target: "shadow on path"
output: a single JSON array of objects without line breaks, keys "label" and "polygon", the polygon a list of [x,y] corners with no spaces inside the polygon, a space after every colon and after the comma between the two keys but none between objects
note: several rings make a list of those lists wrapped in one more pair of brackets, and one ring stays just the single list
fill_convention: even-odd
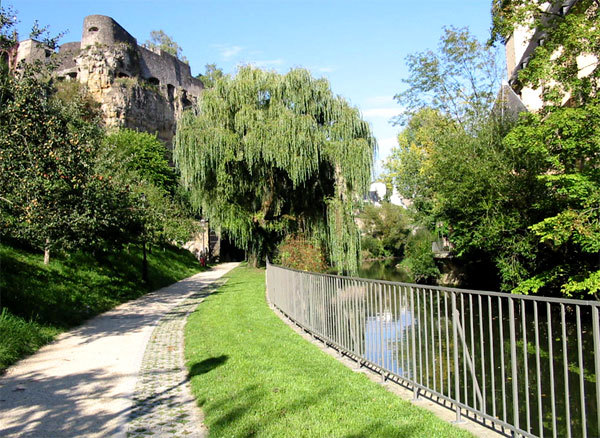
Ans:
[{"label": "shadow on path", "polygon": [[[141,361],[148,338],[161,318],[182,316],[176,305],[189,296],[203,297],[209,294],[220,282],[216,279],[231,267],[226,266],[222,269],[201,273],[202,277],[190,278],[148,294],[139,299],[122,305],[90,320],[82,326],[60,336],[55,342],[44,347],[39,352],[8,369],[5,375],[0,376],[0,437],[86,437],[125,436],[126,422],[135,412],[136,404],[132,399]],[[224,357],[202,365],[197,372],[207,372],[225,361]],[[158,381],[162,375],[156,375]]]}]

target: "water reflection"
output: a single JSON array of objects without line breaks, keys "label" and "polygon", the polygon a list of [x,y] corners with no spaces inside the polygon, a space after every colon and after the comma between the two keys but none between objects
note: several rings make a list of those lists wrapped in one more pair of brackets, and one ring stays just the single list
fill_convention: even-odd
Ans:
[{"label": "water reflection", "polygon": [[404,365],[402,360],[399,356],[399,350],[398,345],[399,339],[406,338],[409,329],[413,322],[412,314],[406,309],[403,309],[398,316],[394,316],[391,311],[386,312],[381,315],[367,317],[365,328],[365,358],[372,362],[380,365],[384,364],[387,369],[396,375],[407,378],[412,378]]},{"label": "water reflection", "polygon": [[600,368],[600,355],[595,355],[600,337],[600,316],[595,303],[546,300],[530,300],[523,297],[431,287],[420,285],[370,281],[366,279],[319,275],[273,268],[268,281],[274,302],[295,320],[352,354],[363,358],[381,368],[456,401],[537,436],[600,436],[599,418],[600,382],[595,368]]},{"label": "water reflection", "polygon": [[362,278],[401,282],[406,282],[410,283],[414,281],[411,275],[405,270],[396,266],[400,263],[400,259],[386,259],[382,260],[366,261],[362,263],[359,269],[358,276]]},{"label": "water reflection", "polygon": [[[552,435],[554,431],[559,436],[580,436],[582,429],[587,430],[589,436],[598,436],[594,347],[590,314],[583,308],[579,324],[571,307],[567,306],[561,316],[560,307],[540,304],[535,308],[532,302],[516,303],[514,310],[514,326],[509,319],[509,303],[504,299],[466,295],[457,299],[461,335],[457,346],[459,359],[460,401],[509,422],[514,418],[516,407],[522,428],[536,435]],[[451,304],[450,295],[414,286],[412,296],[408,287],[383,287],[365,293],[359,308],[364,309],[364,355],[367,360],[401,377],[406,378],[455,398],[453,354],[454,349]],[[518,383],[517,393],[513,394],[512,381],[513,369],[510,338],[511,326],[515,337],[515,366]],[[475,374],[470,371],[468,361],[472,361]],[[476,386],[484,392],[476,398]],[[577,348],[577,337],[581,341],[581,349]],[[412,299],[415,313],[410,313]],[[581,374],[579,363],[584,366]]]}]

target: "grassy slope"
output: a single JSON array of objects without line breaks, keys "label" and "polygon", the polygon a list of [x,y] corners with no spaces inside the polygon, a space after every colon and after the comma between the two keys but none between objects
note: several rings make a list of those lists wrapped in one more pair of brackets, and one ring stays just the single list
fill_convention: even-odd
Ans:
[{"label": "grassy slope", "polygon": [[240,268],[230,273],[228,283],[206,299],[189,319],[186,328],[186,357],[194,393],[205,414],[205,421],[212,436],[336,437],[462,437],[471,435],[437,419],[431,414],[404,401],[368,380],[364,375],[356,374],[300,337],[282,322],[268,307],[265,301],[264,271]]},{"label": "grassy slope", "polygon": [[140,279],[141,265],[141,253],[137,249],[104,256],[101,261],[88,254],[77,253],[73,255],[54,258],[48,266],[43,265],[43,255],[35,254],[6,245],[0,244],[0,303],[4,308],[0,317],[0,371],[24,356],[35,352],[38,348],[52,340],[56,334],[116,305],[189,276],[201,270],[196,260],[189,252],[172,248],[154,248],[152,254],[148,254],[149,270],[149,285],[143,285]]}]

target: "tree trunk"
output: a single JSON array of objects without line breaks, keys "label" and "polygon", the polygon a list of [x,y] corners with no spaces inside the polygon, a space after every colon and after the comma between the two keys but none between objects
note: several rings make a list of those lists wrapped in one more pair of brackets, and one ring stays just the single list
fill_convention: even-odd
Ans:
[{"label": "tree trunk", "polygon": [[254,267],[254,268],[258,268],[259,262],[259,257],[258,253],[254,252],[249,252],[248,255],[248,265]]},{"label": "tree trunk", "polygon": [[44,250],[44,265],[48,265],[50,260],[50,242],[49,238],[46,238]]},{"label": "tree trunk", "polygon": [[148,282],[148,269],[147,258],[146,247],[146,243],[144,240],[142,248],[143,250],[142,272],[142,280],[146,285]]}]

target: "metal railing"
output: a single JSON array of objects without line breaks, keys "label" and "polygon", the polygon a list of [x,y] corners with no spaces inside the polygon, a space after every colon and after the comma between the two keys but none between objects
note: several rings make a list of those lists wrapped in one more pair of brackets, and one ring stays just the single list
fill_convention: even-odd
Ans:
[{"label": "metal railing", "polygon": [[271,304],[304,329],[344,354],[379,372],[384,380],[388,379],[412,388],[415,399],[423,394],[455,409],[457,422],[463,414],[490,423],[515,436],[590,437],[600,435],[600,326],[598,302],[516,295],[363,279],[298,271],[267,264],[267,293]]}]

